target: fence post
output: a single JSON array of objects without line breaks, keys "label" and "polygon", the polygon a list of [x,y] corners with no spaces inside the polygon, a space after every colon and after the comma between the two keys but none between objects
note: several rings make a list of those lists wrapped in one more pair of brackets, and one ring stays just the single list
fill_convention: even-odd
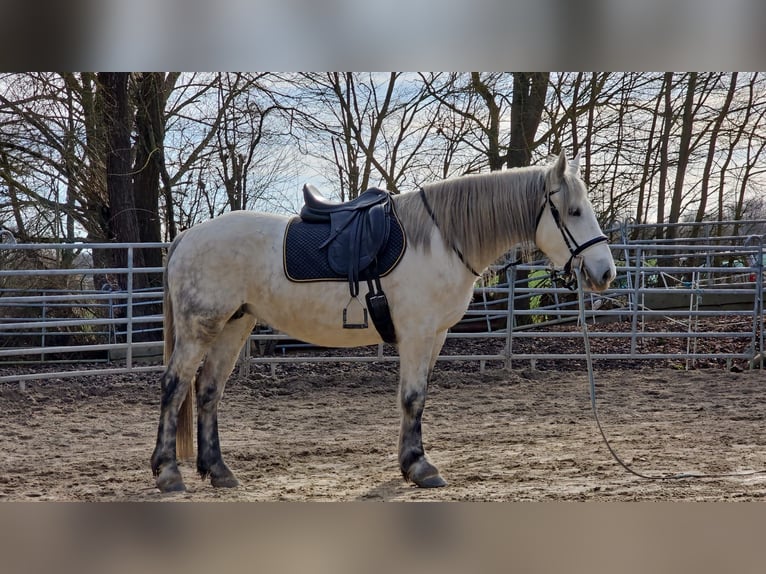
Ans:
[{"label": "fence post", "polygon": [[[117,344],[117,331],[116,326],[113,322],[115,318],[114,305],[114,300],[111,294],[110,294],[108,301],[109,314],[108,317],[110,320],[108,327],[108,344]],[[109,286],[105,284],[102,288],[102,292]],[[111,289],[109,289],[110,293],[111,293]]]},{"label": "fence post", "polygon": [[516,265],[509,265],[506,270],[506,279],[508,283],[508,308],[506,325],[505,366],[505,370],[510,370],[512,366],[511,358],[512,354],[512,344],[513,330],[515,325],[514,310],[515,293]]},{"label": "fence post", "polygon": [[45,292],[41,292],[42,307],[41,316],[42,320],[41,339],[41,349],[42,347],[40,358],[41,362],[45,362],[46,333],[47,334],[46,328],[47,312],[46,299]]},{"label": "fence post", "polygon": [[245,377],[249,376],[251,371],[251,351],[252,341],[249,335],[245,341],[245,343],[241,349],[238,361],[239,361],[239,375]]},{"label": "fence post", "polygon": [[132,369],[132,349],[133,327],[133,246],[128,246],[127,263],[128,268],[127,285],[126,334],[126,367],[128,370]]},{"label": "fence post", "polygon": [[[753,359],[750,364],[751,370],[758,363],[762,370],[764,367],[764,280],[764,245],[763,239],[756,253],[757,258],[755,264],[756,271],[755,282],[753,329]],[[755,359],[760,356],[760,363]]]},{"label": "fence post", "polygon": [[641,288],[643,273],[642,265],[643,257],[642,249],[639,244],[636,249],[635,264],[635,272],[634,285],[632,295],[633,300],[630,306],[632,311],[631,322],[631,345],[630,350],[631,354],[635,354],[637,350],[637,332],[638,314],[643,308],[639,301],[639,291]]},{"label": "fence post", "polygon": [[[701,277],[701,272],[693,271],[691,275],[691,288],[689,308],[689,319],[687,327],[687,348],[686,371],[696,366],[696,359],[687,357],[691,353],[696,354],[697,348],[697,337],[691,335],[696,334],[699,321],[699,316],[695,312],[699,310],[699,305],[701,297],[700,289]],[[708,276],[711,274],[708,271]]]}]

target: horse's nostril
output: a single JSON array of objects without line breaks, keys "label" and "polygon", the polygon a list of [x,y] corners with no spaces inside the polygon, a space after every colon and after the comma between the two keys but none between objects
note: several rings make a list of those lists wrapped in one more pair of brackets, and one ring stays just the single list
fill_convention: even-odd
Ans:
[{"label": "horse's nostril", "polygon": [[608,271],[605,271],[602,277],[602,284],[606,284],[610,283],[613,278],[613,276],[611,270],[606,270]]}]

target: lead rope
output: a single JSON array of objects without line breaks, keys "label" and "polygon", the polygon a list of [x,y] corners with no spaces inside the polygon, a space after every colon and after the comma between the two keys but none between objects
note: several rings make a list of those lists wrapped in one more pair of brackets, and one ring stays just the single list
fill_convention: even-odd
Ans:
[{"label": "lead rope", "polygon": [[690,472],[664,475],[649,475],[634,469],[624,462],[612,447],[603,429],[597,410],[595,380],[587,324],[585,316],[585,310],[583,284],[581,273],[581,259],[579,265],[573,265],[572,269],[576,276],[578,288],[579,320],[582,327],[584,347],[588,374],[590,398],[592,411],[599,431],[608,450],[617,463],[630,473],[638,477],[649,480],[669,480],[715,478],[744,477],[766,473],[766,469],[735,473],[721,473],[707,474]]}]

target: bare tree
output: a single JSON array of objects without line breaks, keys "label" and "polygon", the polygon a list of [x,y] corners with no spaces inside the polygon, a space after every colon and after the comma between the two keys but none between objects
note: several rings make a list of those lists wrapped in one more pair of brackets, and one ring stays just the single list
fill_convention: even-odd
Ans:
[{"label": "bare tree", "polygon": [[[711,131],[707,149],[707,152],[701,178],[699,200],[696,215],[694,221],[699,223],[705,219],[708,204],[710,181],[712,176],[713,166],[719,142],[719,137],[723,124],[727,117],[736,91],[738,75],[736,72],[731,74],[729,86],[722,104],[716,117]],[[698,226],[691,229],[691,236],[696,237],[703,228]]]},{"label": "bare tree", "polygon": [[415,182],[413,175],[427,163],[421,153],[430,133],[434,128],[432,123],[426,121],[428,98],[422,85],[400,73],[379,74],[339,73],[323,74],[306,74],[295,80],[300,94],[296,98],[296,128],[311,137],[299,144],[306,153],[332,167],[333,173],[328,173],[328,179],[338,181],[340,199],[351,199],[370,186],[380,185],[397,194],[407,182]]},{"label": "bare tree", "polygon": [[[560,150],[583,151],[583,173],[603,223],[631,216],[640,222],[669,222],[746,216],[757,205],[750,198],[763,193],[766,177],[763,172],[766,77],[756,73],[444,73],[214,74],[128,73],[127,107],[116,107],[94,72],[1,74],[0,81],[0,222],[23,240],[97,240],[132,236],[113,217],[128,210],[136,216],[139,240],[172,239],[179,229],[230,209],[282,206],[293,200],[275,196],[298,177],[320,172],[344,200],[375,184],[397,192],[431,179],[537,162]],[[124,194],[110,194],[128,181],[134,203]],[[118,163],[119,172],[107,168],[107,160]],[[118,134],[117,124],[128,127]]]},{"label": "bare tree", "polygon": [[[160,185],[162,173],[166,170],[164,149],[165,141],[165,109],[168,92],[178,78],[178,73],[167,74],[155,72],[134,74],[135,128],[134,162],[132,172],[136,215],[140,240],[144,242],[162,242],[162,218],[160,212]],[[161,252],[157,249],[147,249],[142,251],[146,267],[158,267],[162,265]],[[155,276],[149,281],[154,284],[161,282],[161,277]]]},{"label": "bare tree", "polygon": [[[681,212],[681,204],[684,194],[684,181],[691,151],[692,132],[694,125],[694,116],[693,112],[697,78],[697,72],[692,72],[688,76],[683,106],[681,134],[678,149],[678,159],[676,167],[675,181],[672,191],[669,216],[669,223],[678,223]],[[675,238],[677,227],[669,226],[665,235],[669,238]]]},{"label": "bare tree", "polygon": [[[253,206],[258,198],[266,192],[266,187],[273,183],[275,172],[269,169],[260,171],[262,177],[257,181],[250,177],[254,164],[263,163],[263,157],[257,154],[264,142],[272,133],[266,123],[269,115],[283,109],[266,93],[268,89],[259,85],[259,81],[269,75],[221,74],[219,78],[218,91],[218,100],[222,103],[229,101],[229,105],[225,107],[224,115],[216,135],[218,163],[217,173],[225,189],[228,206],[231,210],[242,210]],[[233,100],[228,97],[231,93],[238,94]]]},{"label": "bare tree", "polygon": [[[93,206],[97,203],[104,204],[103,188],[97,179],[92,177],[90,162],[93,158],[89,153],[88,130],[82,128],[89,125],[82,102],[89,94],[74,74],[51,74],[32,73],[6,75],[0,78],[3,88],[0,92],[0,177],[8,187],[19,237],[23,241],[39,241],[54,239],[74,239],[76,224],[90,236],[102,239],[106,224],[99,210]],[[87,82],[93,75],[81,74],[83,83]]]},{"label": "bare tree", "polygon": [[[110,240],[117,242],[137,243],[141,240],[136,212],[135,198],[132,185],[131,134],[133,115],[129,99],[129,74],[121,72],[102,72],[98,74],[99,87],[102,92],[103,104],[103,121],[106,147],[105,148],[106,181],[109,200],[109,215],[108,220]],[[115,249],[112,255],[115,265],[124,268],[128,267],[127,250]],[[134,267],[143,267],[142,250],[135,250]],[[124,289],[126,276],[120,275],[118,279]]]},{"label": "bare tree", "polygon": [[169,238],[173,237],[177,226],[183,228],[231,209],[254,208],[259,200],[271,199],[268,187],[280,181],[284,155],[282,141],[286,129],[278,112],[288,113],[279,101],[278,89],[271,84],[279,79],[272,74],[217,73],[181,75],[168,97],[166,120],[165,170],[162,175],[165,211],[174,218],[166,224]]},{"label": "bare tree", "polygon": [[548,140],[537,136],[545,105],[550,73],[486,73],[472,72],[468,74],[421,74],[430,96],[440,104],[440,114],[454,119],[448,123],[443,123],[438,133],[446,140],[452,157],[466,157],[462,164],[452,165],[455,173],[469,173],[486,169],[492,171],[508,167],[516,167],[529,165],[536,149]]}]

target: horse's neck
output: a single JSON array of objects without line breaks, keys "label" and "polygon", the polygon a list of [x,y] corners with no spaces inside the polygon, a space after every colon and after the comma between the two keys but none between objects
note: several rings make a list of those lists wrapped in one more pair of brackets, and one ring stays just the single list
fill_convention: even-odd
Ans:
[{"label": "horse's neck", "polygon": [[[486,268],[518,244],[523,244],[526,251],[534,241],[535,220],[537,207],[535,202],[530,202],[530,197],[537,197],[543,181],[539,176],[540,172],[532,167],[481,176],[470,182],[469,204],[473,212],[468,214],[467,227],[463,238],[455,237],[455,243],[470,254],[471,266],[480,271]],[[459,193],[460,180],[448,189],[448,193]],[[488,181],[477,184],[481,177],[486,177]],[[471,245],[460,246],[461,240]],[[484,194],[480,199],[476,194]]]}]

